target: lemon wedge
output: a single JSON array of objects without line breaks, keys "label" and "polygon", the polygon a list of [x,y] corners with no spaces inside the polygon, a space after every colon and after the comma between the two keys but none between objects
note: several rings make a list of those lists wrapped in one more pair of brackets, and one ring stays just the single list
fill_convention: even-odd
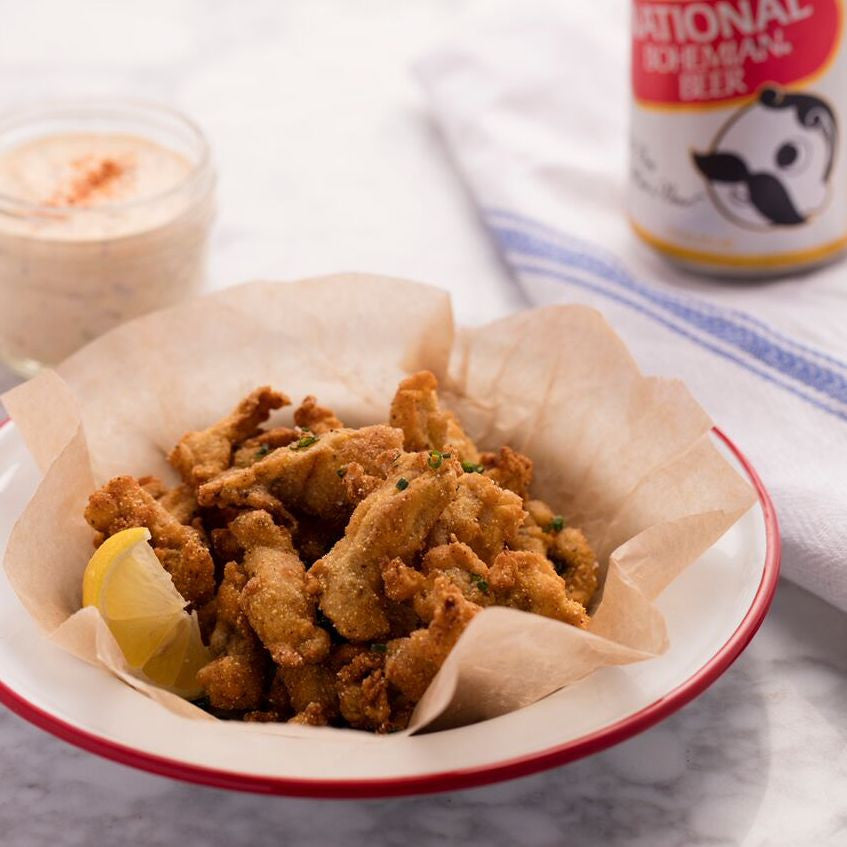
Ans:
[{"label": "lemon wedge", "polygon": [[145,527],[125,529],[108,538],[93,554],[83,575],[83,605],[97,607],[121,649],[129,665],[155,683],[189,699],[197,697],[201,692],[195,681],[196,673],[211,657],[201,638],[196,614],[185,611],[186,603],[147,542],[151,536]]}]

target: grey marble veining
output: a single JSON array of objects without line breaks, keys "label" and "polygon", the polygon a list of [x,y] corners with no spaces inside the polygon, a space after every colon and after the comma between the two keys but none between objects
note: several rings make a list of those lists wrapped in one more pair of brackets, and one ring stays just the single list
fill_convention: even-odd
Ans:
[{"label": "grey marble veining", "polygon": [[[212,138],[220,174],[219,217],[212,254],[212,287],[256,277],[289,278],[344,269],[369,270],[436,282],[451,291],[460,322],[487,321],[522,304],[478,225],[471,202],[452,172],[408,71],[409,62],[454,29],[460,13],[482,11],[491,0],[422,0],[409,4],[391,0],[229,1],[162,0],[128,3],[0,0],[0,106],[44,96],[119,92],[168,100],[195,115]],[[649,847],[845,847],[847,831],[847,617],[799,589],[783,583],[771,614],[751,646],[713,687],[670,719],[627,743],[581,762],[514,782],[440,796],[368,802],[312,801],[254,796],[189,786],[128,769],[67,746],[0,708],[0,846],[5,847],[68,847],[115,844],[152,846],[317,845],[589,845]],[[0,390],[12,385],[12,376],[0,370]]]},{"label": "grey marble veining", "polygon": [[4,847],[80,847],[95,844],[204,847],[307,845],[469,845],[547,847],[564,844],[639,847],[843,847],[847,838],[847,618],[815,597],[783,582],[771,614],[749,649],[707,692],[665,722],[622,745],[585,760],[516,781],[451,794],[405,799],[363,801],[318,801],[254,796],[191,786],[137,772],[74,749],[6,713],[0,715],[0,840]]}]

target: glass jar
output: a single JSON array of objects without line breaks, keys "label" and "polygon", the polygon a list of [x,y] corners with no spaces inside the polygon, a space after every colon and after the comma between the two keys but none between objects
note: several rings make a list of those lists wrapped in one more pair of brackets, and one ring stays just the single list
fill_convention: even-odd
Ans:
[{"label": "glass jar", "polygon": [[121,322],[175,303],[198,290],[204,281],[208,238],[214,211],[215,176],[208,144],[200,129],[181,113],[147,102],[101,100],[38,106],[0,118],[0,359],[26,377],[45,365],[54,365],[97,336]]}]

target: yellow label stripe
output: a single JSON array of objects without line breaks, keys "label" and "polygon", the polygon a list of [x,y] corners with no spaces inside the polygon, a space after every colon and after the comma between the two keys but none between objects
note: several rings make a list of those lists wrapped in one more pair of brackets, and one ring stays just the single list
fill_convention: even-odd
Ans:
[{"label": "yellow label stripe", "polygon": [[685,248],[664,240],[654,235],[630,219],[631,227],[640,238],[657,250],[668,256],[683,260],[721,267],[789,269],[794,266],[810,263],[828,258],[847,247],[847,235],[822,245],[801,250],[776,252],[768,254],[739,254],[731,255]]}]

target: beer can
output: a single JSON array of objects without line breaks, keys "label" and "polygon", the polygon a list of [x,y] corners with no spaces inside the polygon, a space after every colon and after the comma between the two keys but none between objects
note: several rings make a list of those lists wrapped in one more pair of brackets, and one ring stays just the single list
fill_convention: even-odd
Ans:
[{"label": "beer can", "polygon": [[847,57],[842,49],[844,14],[842,0],[632,0],[632,94],[628,212],[634,231],[646,242],[674,262],[695,271],[734,277],[772,276],[811,268],[837,258],[847,247]]}]

